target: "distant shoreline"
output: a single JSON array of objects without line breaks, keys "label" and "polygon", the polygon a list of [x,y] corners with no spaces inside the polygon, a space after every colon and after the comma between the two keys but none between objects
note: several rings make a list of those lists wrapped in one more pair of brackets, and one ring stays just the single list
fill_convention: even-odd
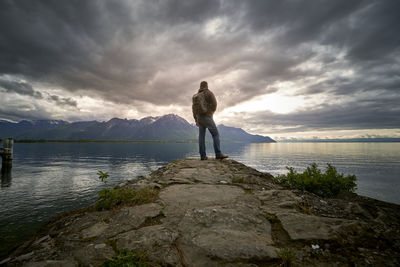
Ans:
[{"label": "distant shoreline", "polygon": [[283,143],[395,143],[400,142],[400,138],[376,138],[372,139],[367,138],[363,139],[359,138],[361,139],[330,139],[310,140],[286,140],[278,141],[276,142]]},{"label": "distant shoreline", "polygon": [[[184,140],[180,141],[176,140],[88,140],[84,139],[76,140],[54,140],[48,139],[50,140],[43,139],[33,140],[29,139],[25,139],[17,140],[19,139],[14,139],[14,143],[170,143],[191,144],[197,144],[199,140]],[[240,143],[252,143],[250,142],[242,142],[226,140],[221,140],[221,142]],[[212,140],[206,140],[206,143],[212,143]]]},{"label": "distant shoreline", "polygon": [[198,141],[171,141],[151,140],[87,140],[83,139],[79,140],[46,140],[42,139],[36,140],[28,140],[25,139],[21,140],[14,140],[15,143],[193,143]]},{"label": "distant shoreline", "polygon": [[[91,140],[87,139],[71,140],[54,140],[40,139],[36,140],[32,139],[20,139],[22,140],[15,139],[13,143],[179,143],[188,144],[197,143],[197,140],[186,140],[182,141],[166,140]],[[389,139],[369,140],[364,140],[342,139],[344,140],[339,139],[335,139],[329,140],[330,139],[322,140],[293,140],[277,141],[276,143],[400,143],[400,138],[387,138]],[[232,142],[228,140],[221,140],[221,142]],[[276,142],[264,142],[267,143],[274,143]],[[251,142],[242,142],[245,143],[253,143]],[[241,142],[233,142],[235,143],[243,143]]]}]

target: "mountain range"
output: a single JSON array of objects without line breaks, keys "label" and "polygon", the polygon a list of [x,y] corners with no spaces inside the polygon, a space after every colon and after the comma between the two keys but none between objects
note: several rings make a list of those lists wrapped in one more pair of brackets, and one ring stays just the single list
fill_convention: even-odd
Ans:
[{"label": "mountain range", "polygon": [[[105,122],[94,121],[68,122],[61,120],[36,120],[30,121],[24,120],[17,123],[0,120],[0,138],[13,138],[19,140],[113,140],[136,140],[141,141],[145,140],[154,141],[192,141],[197,140],[198,131],[196,126],[191,124],[181,117],[172,114],[155,117],[146,117],[139,120],[133,119],[124,119],[114,118]],[[256,143],[267,142],[275,142],[271,137],[250,134],[239,128],[220,125],[218,127],[222,141],[245,142],[252,142]],[[209,132],[207,137],[210,139]]]}]

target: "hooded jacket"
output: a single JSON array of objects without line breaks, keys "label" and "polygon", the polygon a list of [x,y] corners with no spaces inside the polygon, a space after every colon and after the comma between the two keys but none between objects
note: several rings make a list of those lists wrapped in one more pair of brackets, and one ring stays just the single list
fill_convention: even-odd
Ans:
[{"label": "hooded jacket", "polygon": [[192,108],[193,116],[196,122],[197,122],[197,117],[200,115],[211,117],[212,117],[217,107],[217,101],[214,94],[207,88],[200,88],[197,94],[194,95],[192,99],[196,97],[197,95],[202,94],[202,95],[199,99],[204,102],[206,102],[201,104],[206,107],[207,111],[205,113],[201,114],[198,113],[199,111],[195,109],[194,105],[193,104],[193,99],[192,102]]}]

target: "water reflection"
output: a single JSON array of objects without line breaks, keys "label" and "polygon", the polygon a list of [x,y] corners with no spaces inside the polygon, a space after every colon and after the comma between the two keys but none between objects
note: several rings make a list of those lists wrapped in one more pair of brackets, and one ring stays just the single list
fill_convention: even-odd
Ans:
[{"label": "water reflection", "polygon": [[11,169],[12,170],[11,166],[3,166],[1,169],[1,187],[11,187],[12,173]]}]

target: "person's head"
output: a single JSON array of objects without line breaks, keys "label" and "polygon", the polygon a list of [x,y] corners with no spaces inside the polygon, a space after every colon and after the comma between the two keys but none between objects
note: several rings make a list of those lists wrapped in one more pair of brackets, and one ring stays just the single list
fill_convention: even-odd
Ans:
[{"label": "person's head", "polygon": [[208,83],[206,81],[202,81],[200,84],[200,89],[207,89],[208,87]]}]

